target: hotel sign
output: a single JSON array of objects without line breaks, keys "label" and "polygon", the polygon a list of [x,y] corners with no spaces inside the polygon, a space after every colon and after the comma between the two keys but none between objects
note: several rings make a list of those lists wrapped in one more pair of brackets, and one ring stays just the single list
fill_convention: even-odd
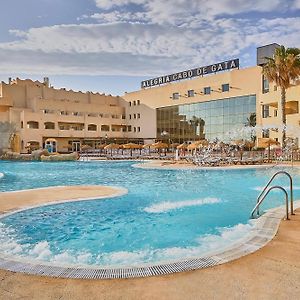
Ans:
[{"label": "hotel sign", "polygon": [[154,86],[171,82],[190,78],[198,76],[202,76],[207,74],[219,72],[221,71],[239,68],[239,59],[234,59],[232,60],[226,61],[214,64],[208,66],[200,67],[193,69],[188,70],[173,74],[159,77],[147,80],[141,82],[141,88],[145,88]]}]

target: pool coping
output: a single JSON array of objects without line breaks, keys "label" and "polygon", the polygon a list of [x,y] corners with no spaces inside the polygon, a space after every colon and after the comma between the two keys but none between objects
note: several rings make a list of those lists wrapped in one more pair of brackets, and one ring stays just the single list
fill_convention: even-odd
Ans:
[{"label": "pool coping", "polygon": [[[269,169],[279,167],[295,168],[299,168],[299,165],[279,164],[272,163],[268,164],[263,164],[241,165],[235,165],[213,166],[198,166],[187,162],[180,164],[174,163],[170,163],[170,161],[165,161],[150,160],[145,162],[138,162],[132,165],[133,168],[136,168],[148,170],[231,170],[254,169]],[[163,162],[166,162],[166,164],[162,165]]]},{"label": "pool coping", "polygon": [[[208,255],[200,257],[196,257],[156,264],[148,264],[139,266],[112,268],[106,267],[85,266],[63,265],[55,264],[39,261],[35,262],[34,259],[23,259],[3,254],[0,254],[0,269],[34,275],[62,278],[85,279],[102,279],[131,278],[155,276],[189,271],[211,267],[226,263],[252,253],[262,248],[273,239],[277,232],[281,221],[285,215],[285,205],[270,209],[264,214],[254,221],[254,225],[249,234],[226,247],[212,252]],[[84,198],[51,202],[19,209],[0,214],[1,218],[22,211],[38,207],[58,204],[68,202],[110,198],[124,194],[126,189],[112,196],[108,196]],[[295,209],[300,208],[300,200],[294,202]]]}]

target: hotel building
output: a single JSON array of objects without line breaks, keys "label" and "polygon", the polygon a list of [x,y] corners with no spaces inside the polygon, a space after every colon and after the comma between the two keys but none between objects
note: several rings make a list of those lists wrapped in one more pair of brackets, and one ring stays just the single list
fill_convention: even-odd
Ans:
[{"label": "hotel building", "polygon": [[16,125],[17,135],[19,139],[17,151],[26,152],[30,148],[35,148],[46,147],[54,151],[64,152],[79,151],[82,144],[88,144],[94,147],[99,143],[111,142],[117,139],[123,141],[127,140],[127,134],[131,132],[131,127],[127,125],[125,118],[126,102],[120,97],[89,92],[84,93],[63,89],[56,89],[51,86],[47,78],[42,82],[27,80],[22,80],[18,79],[13,80],[9,80],[8,84],[2,82],[0,86],[0,121],[7,121]]},{"label": "hotel building", "polygon": [[[282,129],[281,122],[281,110],[279,106],[281,97],[280,88],[273,84],[270,84],[262,74],[262,66],[265,62],[265,57],[271,57],[278,44],[272,44],[257,48],[257,66],[240,69],[238,59],[196,69],[173,74],[148,80],[141,83],[141,90],[126,94],[122,97],[129,103],[140,103],[146,108],[139,110],[141,118],[135,121],[140,130],[139,137],[152,137],[167,142],[177,142],[192,141],[202,139],[228,141],[242,139],[250,140],[256,138],[256,146],[260,146],[265,140],[270,138],[281,142]],[[292,84],[294,85],[287,90],[286,99],[287,131],[287,137],[294,142],[295,146],[300,147],[300,116],[299,111],[300,89],[300,80]],[[150,122],[143,122],[144,115],[147,115]],[[251,126],[255,126],[255,130],[251,130]],[[132,109],[127,109],[129,115]],[[192,76],[198,72],[199,76]]]},{"label": "hotel building", "polygon": [[[70,90],[53,88],[46,77],[43,82],[16,79],[0,85],[0,120],[16,124],[18,141],[17,151],[26,152],[29,147],[47,147],[54,151],[65,152],[78,151],[84,143],[96,148],[97,144],[112,142],[124,143],[129,141],[150,143],[156,140],[162,140],[169,143],[192,141],[201,139],[229,141],[243,138],[249,140],[256,136],[257,147],[266,137],[281,141],[281,111],[278,107],[280,100],[280,89],[273,84],[269,84],[262,74],[262,65],[266,56],[271,56],[278,45],[274,44],[257,48],[257,66],[240,69],[238,59],[151,79],[141,83],[141,90],[127,93],[121,97],[88,92],[84,93]],[[287,137],[291,138],[299,147],[300,135],[300,116],[299,112],[300,82],[296,82],[287,91],[286,111],[287,115]],[[256,126],[256,130],[249,130],[249,126]]]}]

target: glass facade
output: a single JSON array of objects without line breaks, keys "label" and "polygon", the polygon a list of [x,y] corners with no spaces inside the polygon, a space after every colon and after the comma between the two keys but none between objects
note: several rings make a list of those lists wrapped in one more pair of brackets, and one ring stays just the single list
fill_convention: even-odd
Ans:
[{"label": "glass facade", "polygon": [[[238,139],[239,138],[250,139],[251,133],[244,129],[250,121],[252,116],[256,113],[256,95],[248,95],[244,96],[196,103],[156,108],[157,122],[157,139],[168,139],[174,143],[177,142],[181,143],[185,141],[191,141],[205,139],[212,141],[216,139],[227,142],[232,138]],[[167,132],[168,136],[162,136],[161,132]]]}]

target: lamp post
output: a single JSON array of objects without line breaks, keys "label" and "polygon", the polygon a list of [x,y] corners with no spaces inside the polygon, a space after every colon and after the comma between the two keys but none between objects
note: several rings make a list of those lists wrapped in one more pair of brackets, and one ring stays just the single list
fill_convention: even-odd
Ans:
[{"label": "lamp post", "polygon": [[[107,142],[108,136],[109,135],[105,134],[105,145],[107,145]],[[107,155],[107,150],[106,153]]]},{"label": "lamp post", "polygon": [[[168,141],[168,149],[170,146],[170,137],[168,132],[164,130],[164,131],[161,132],[161,136],[164,138],[168,136],[169,136]],[[166,151],[168,150],[165,150],[165,154],[166,156]]]}]

